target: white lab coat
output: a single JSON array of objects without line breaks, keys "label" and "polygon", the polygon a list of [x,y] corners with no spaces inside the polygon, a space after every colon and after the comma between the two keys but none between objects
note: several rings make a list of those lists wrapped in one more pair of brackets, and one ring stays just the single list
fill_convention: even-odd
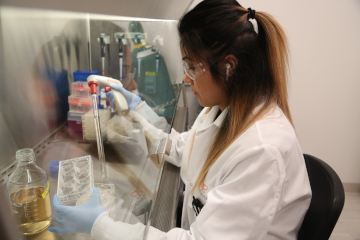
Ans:
[{"label": "white lab coat", "polygon": [[[197,217],[192,206],[193,197],[191,193],[192,187],[195,183],[207,154],[209,145],[218,131],[227,111],[223,111],[218,118],[214,121],[219,108],[214,106],[207,114],[207,107],[201,112],[190,131],[180,134],[172,130],[171,137],[173,141],[171,154],[166,160],[181,168],[181,176],[186,186],[182,218],[182,228],[175,228],[166,233],[150,226],[147,236],[147,240],[158,239],[190,239],[217,239],[263,239],[270,240],[274,239],[295,240],[303,219],[310,204],[311,198],[311,190],[302,153],[293,128],[281,110],[277,106],[263,119],[255,123],[233,142],[218,159],[207,174],[205,181],[200,190],[196,190],[194,195],[205,205]],[[92,236],[96,239],[142,239],[144,226],[138,225],[131,225],[112,221],[106,213],[102,213],[95,222],[92,231]],[[190,137],[195,134],[190,162],[188,161],[192,142]]]}]

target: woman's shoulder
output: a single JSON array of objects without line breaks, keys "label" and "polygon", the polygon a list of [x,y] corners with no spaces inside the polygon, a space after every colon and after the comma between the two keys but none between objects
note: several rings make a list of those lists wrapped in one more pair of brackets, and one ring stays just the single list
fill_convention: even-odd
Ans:
[{"label": "woman's shoulder", "polygon": [[298,143],[297,137],[294,128],[281,109],[277,106],[271,109],[265,116],[254,124],[254,128],[256,129],[256,133],[260,143],[272,145],[280,150],[293,147],[297,147]]},{"label": "woman's shoulder", "polygon": [[226,151],[228,151],[235,155],[248,151],[252,149],[262,149],[266,146],[276,149],[283,155],[288,152],[294,151],[297,152],[301,151],[300,146],[297,139],[295,131],[293,127],[279,107],[274,107],[261,119],[257,121],[251,126],[234,141],[229,147]]}]

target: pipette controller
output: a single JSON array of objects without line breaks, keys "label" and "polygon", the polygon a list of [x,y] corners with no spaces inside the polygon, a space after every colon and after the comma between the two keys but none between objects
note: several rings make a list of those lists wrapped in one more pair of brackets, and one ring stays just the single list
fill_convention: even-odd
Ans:
[{"label": "pipette controller", "polygon": [[[119,80],[103,76],[97,75],[90,75],[87,79],[88,85],[90,86],[91,90],[91,94],[96,94],[97,92],[97,85],[101,88],[110,87],[110,85],[114,85],[123,86],[122,84]],[[125,98],[120,92],[113,90],[112,91],[114,95],[115,106],[119,113],[128,111],[128,106],[127,102]]]}]

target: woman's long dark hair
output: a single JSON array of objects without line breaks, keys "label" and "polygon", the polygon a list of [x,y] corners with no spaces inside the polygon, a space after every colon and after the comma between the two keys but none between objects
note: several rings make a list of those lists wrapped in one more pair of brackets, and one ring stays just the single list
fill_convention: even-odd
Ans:
[{"label": "woman's long dark hair", "polygon": [[[274,105],[278,104],[292,125],[292,120],[288,104],[287,84],[288,58],[287,38],[279,23],[269,14],[257,11],[254,16],[258,29],[256,33],[253,23],[249,19],[249,10],[244,8],[236,0],[204,0],[181,18],[178,27],[180,38],[180,47],[184,54],[194,62],[206,62],[218,86],[222,87],[227,94],[229,111],[210,148],[209,153],[202,169],[193,190],[201,187],[208,171],[222,153],[247,129],[253,124],[265,116]],[[225,79],[225,64],[223,60],[227,55],[234,55],[238,61],[234,72],[227,82]]]}]

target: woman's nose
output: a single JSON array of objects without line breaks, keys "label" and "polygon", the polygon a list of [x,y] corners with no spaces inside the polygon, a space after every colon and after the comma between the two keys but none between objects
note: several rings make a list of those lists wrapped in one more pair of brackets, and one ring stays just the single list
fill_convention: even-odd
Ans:
[{"label": "woman's nose", "polygon": [[137,84],[134,79],[131,79],[131,80],[127,87],[126,86],[126,90],[131,91],[135,90],[136,88],[137,90]]},{"label": "woman's nose", "polygon": [[184,82],[187,83],[191,83],[189,84],[193,83],[193,80],[189,78],[187,74],[185,72],[184,77]]}]

